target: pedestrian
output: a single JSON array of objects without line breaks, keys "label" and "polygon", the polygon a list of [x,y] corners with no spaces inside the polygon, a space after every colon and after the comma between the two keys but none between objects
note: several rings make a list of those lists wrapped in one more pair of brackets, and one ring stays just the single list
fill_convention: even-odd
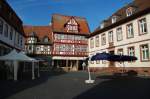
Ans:
[{"label": "pedestrian", "polygon": [[86,65],[84,61],[82,64],[83,71],[84,70],[85,70]]}]

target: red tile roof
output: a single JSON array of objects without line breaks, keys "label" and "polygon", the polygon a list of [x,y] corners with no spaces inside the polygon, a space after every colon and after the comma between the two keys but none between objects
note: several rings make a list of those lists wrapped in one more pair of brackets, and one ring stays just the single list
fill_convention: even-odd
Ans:
[{"label": "red tile roof", "polygon": [[38,37],[39,40],[42,40],[46,35],[48,37],[51,42],[52,40],[52,33],[51,26],[31,26],[28,25],[24,26],[24,31],[26,36],[28,36],[32,33],[35,32],[37,37]]},{"label": "red tile roof", "polygon": [[85,18],[74,16],[68,16],[57,14],[53,14],[52,17],[52,28],[53,32],[60,32],[67,33],[67,32],[64,26],[65,26],[66,23],[72,18],[74,18],[77,22],[79,26],[79,34],[88,35],[89,35],[90,31],[88,24]]}]

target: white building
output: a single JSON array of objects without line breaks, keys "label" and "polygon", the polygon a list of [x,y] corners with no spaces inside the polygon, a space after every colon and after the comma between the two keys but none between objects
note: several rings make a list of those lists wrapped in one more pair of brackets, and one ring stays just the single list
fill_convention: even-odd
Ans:
[{"label": "white building", "polygon": [[[119,54],[135,56],[139,59],[137,61],[129,62],[125,62],[125,67],[130,70],[149,71],[150,69],[150,21],[150,0],[134,0],[133,2],[120,9],[116,12],[109,18],[101,23],[101,27],[100,25],[89,37],[89,57],[96,54],[97,53],[105,52],[115,54]],[[97,70],[107,67],[123,67],[123,64],[118,62],[112,63],[114,62],[102,61],[92,61],[88,63],[90,67]]]},{"label": "white building", "polygon": [[22,22],[19,17],[18,17],[14,11],[9,5],[6,1],[7,0],[1,0],[0,3],[0,56],[8,53],[13,49],[19,50],[23,50],[24,46],[24,34],[23,29]]}]

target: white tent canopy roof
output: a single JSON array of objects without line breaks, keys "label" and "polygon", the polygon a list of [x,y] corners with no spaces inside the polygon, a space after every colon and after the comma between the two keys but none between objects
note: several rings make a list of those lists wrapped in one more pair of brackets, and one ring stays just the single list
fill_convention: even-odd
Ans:
[{"label": "white tent canopy roof", "polygon": [[33,62],[39,61],[33,58],[27,56],[27,54],[26,56],[24,52],[19,52],[19,55],[23,57],[25,59],[29,61],[35,61]]},{"label": "white tent canopy roof", "polygon": [[24,54],[23,53],[23,52],[18,53],[16,50],[11,51],[9,54],[2,56],[0,56],[0,60],[4,60],[13,61],[35,61],[33,62],[38,61],[34,59],[29,57]]}]

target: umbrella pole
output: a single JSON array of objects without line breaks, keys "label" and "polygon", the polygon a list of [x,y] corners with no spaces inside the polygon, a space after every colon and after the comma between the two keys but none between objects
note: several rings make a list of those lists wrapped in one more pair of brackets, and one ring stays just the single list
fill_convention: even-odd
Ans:
[{"label": "umbrella pole", "polygon": [[88,65],[88,68],[89,80],[91,80],[91,73]]},{"label": "umbrella pole", "polygon": [[91,79],[91,75],[90,70],[88,65],[88,69],[89,79],[84,81],[86,82],[84,83],[95,83],[93,82],[96,81]]}]

